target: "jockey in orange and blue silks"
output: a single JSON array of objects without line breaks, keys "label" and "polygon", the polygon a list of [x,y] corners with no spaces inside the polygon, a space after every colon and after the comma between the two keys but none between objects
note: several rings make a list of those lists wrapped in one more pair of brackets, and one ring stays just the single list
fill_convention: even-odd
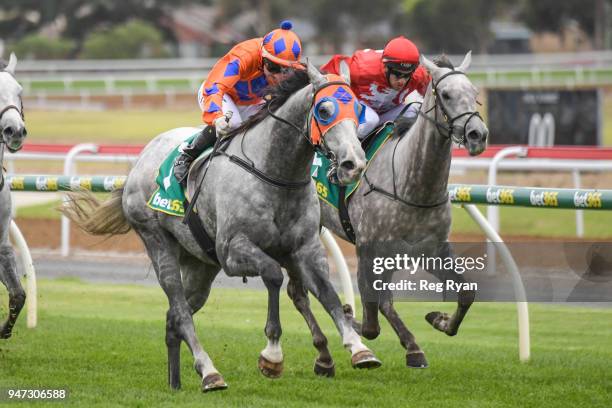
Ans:
[{"label": "jockey in orange and blue silks", "polygon": [[[198,94],[198,100],[202,113],[203,122],[209,125],[215,125],[217,133],[225,133],[230,129],[236,127],[245,119],[255,113],[263,102],[262,91],[269,85],[274,85],[282,80],[288,69],[304,69],[299,62],[302,49],[301,43],[297,35],[291,30],[292,24],[288,21],[284,21],[279,28],[272,31],[262,38],[256,38],[239,43],[217,62],[200,88]],[[234,113],[229,122],[220,120],[229,110]]]},{"label": "jockey in orange and blue silks", "polygon": [[[395,120],[400,113],[404,110],[406,97],[414,91],[423,97],[431,78],[425,69],[419,65],[419,52],[415,44],[402,36],[393,39],[387,43],[383,50],[374,50],[368,49],[356,51],[352,56],[336,55],[322,67],[322,71],[336,74],[340,74],[340,63],[344,61],[350,70],[350,76],[351,88],[363,106],[360,117],[360,124],[358,128],[358,134],[361,139],[371,132],[380,123]],[[402,114],[407,117],[415,117],[418,110],[417,105],[412,105]]]},{"label": "jockey in orange and blue silks", "polygon": [[188,145],[179,147],[181,154],[175,159],[173,172],[176,178],[184,185],[190,164],[209,146],[214,144],[217,136],[224,136],[232,129],[237,127],[246,119],[258,111],[263,103],[263,91],[270,85],[274,85],[282,81],[291,69],[305,69],[300,60],[302,49],[300,39],[292,30],[292,23],[284,20],[279,28],[272,31],[263,37],[244,41],[235,46],[214,65],[207,78],[200,87],[198,93],[198,102],[202,111],[202,120],[208,126]]}]

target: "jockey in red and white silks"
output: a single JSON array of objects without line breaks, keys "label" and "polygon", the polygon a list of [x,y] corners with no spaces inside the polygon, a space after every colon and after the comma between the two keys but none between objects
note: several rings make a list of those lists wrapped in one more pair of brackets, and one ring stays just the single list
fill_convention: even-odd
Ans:
[{"label": "jockey in red and white silks", "polygon": [[[383,50],[372,50],[368,49],[356,51],[352,56],[336,55],[321,68],[325,72],[340,74],[340,62],[345,61],[350,70],[351,87],[363,106],[358,131],[359,135],[362,139],[381,123],[394,120],[405,107],[406,97],[414,91],[418,93],[420,98],[424,95],[431,78],[424,68],[419,66],[419,52],[414,43],[401,36],[389,41]],[[412,105],[403,115],[412,118],[417,114],[418,105]]]}]

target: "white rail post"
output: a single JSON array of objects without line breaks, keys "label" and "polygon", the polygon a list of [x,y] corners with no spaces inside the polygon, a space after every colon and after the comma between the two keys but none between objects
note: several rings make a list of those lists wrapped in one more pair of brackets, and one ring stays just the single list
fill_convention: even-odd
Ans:
[{"label": "white rail post", "polygon": [[[519,157],[526,157],[528,152],[528,148],[521,146],[512,146],[503,149],[496,153],[489,166],[488,177],[488,185],[493,186],[497,184],[497,173],[499,164],[504,158],[515,155]],[[499,206],[487,206],[487,216],[488,222],[496,232],[500,230],[499,210]],[[488,247],[487,253],[490,267],[488,269],[488,275],[495,275],[496,255],[495,246]]]},{"label": "white rail post", "polygon": [[[94,144],[78,144],[69,151],[64,162],[64,175],[68,176],[73,175],[75,168],[74,162],[77,155],[84,152],[96,153],[98,150],[98,146]],[[61,256],[68,256],[70,251],[70,222],[68,218],[62,215],[61,222]],[[64,194],[63,200],[65,203],[67,199]]]},{"label": "white rail post", "polygon": [[[584,210],[575,210],[576,226],[576,233],[577,237],[582,238],[584,237]],[[574,170],[572,173],[574,184],[574,189],[581,189],[581,178],[579,170]]]},{"label": "white rail post", "polygon": [[340,277],[346,303],[350,305],[355,315],[356,313],[354,292],[350,273],[344,257],[336,241],[328,230],[324,226],[321,230],[320,237],[324,245],[329,252],[335,265],[337,271]]},{"label": "white rail post", "polygon": [[13,220],[11,221],[9,233],[13,243],[18,249],[26,277],[26,296],[27,318],[27,328],[35,328],[37,324],[37,287],[36,276],[31,255],[27,244],[21,232]]},{"label": "white rail post", "polygon": [[521,362],[525,362],[529,360],[530,356],[530,334],[528,304],[527,299],[523,283],[517,266],[510,252],[497,232],[492,227],[474,204],[463,204],[462,206],[480,227],[490,241],[495,243],[499,250],[503,263],[512,275],[513,288],[517,305],[519,344],[519,358]]}]

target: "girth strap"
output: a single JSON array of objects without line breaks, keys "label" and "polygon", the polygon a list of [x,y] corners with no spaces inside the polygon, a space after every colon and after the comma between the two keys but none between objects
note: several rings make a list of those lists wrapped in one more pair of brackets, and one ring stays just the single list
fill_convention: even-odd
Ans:
[{"label": "girth strap", "polygon": [[[218,265],[220,265],[216,252],[215,243],[213,239],[208,235],[200,218],[197,215],[191,214],[187,216],[185,220],[188,227],[194,237],[196,241],[200,247],[208,257],[214,261]],[[188,208],[189,204],[188,200],[185,200],[184,204],[184,208]]]},{"label": "girth strap", "polygon": [[356,239],[355,233],[353,227],[351,223],[350,218],[348,211],[348,207],[346,201],[346,186],[339,186],[338,190],[338,194],[339,198],[338,207],[341,224],[346,235],[350,242],[355,243]]}]

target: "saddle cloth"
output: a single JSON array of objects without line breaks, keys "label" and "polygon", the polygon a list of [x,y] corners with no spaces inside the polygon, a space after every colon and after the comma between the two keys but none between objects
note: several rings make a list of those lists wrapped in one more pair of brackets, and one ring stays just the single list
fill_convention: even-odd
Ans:
[{"label": "saddle cloth", "polygon": [[[326,176],[331,162],[325,157],[317,153],[315,156],[311,170],[311,175],[315,182],[317,192],[319,199],[334,207],[337,211],[339,208],[339,186],[335,184],[330,183]],[[394,127],[393,123],[386,123],[383,127],[375,131],[372,137],[367,137],[362,144],[364,148],[368,165],[371,160],[386,141],[392,136]],[[361,180],[346,186],[345,202],[349,200],[350,195],[358,188]]]},{"label": "saddle cloth", "polygon": [[[180,153],[179,149],[182,144],[190,143],[200,132],[200,130],[185,139],[181,145],[176,146],[168,155],[159,168],[156,179],[157,188],[148,201],[147,206],[153,210],[162,212],[171,215],[183,217],[185,213],[184,203],[186,198],[184,190],[178,181],[174,176],[173,172],[175,159]],[[206,156],[211,152],[212,146],[205,150],[201,157]]]}]

